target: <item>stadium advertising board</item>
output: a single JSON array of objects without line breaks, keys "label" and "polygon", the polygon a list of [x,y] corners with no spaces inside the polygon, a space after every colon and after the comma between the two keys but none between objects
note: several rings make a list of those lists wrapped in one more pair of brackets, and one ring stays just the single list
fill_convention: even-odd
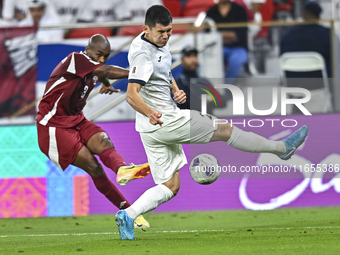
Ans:
[{"label": "stadium advertising board", "polygon": [[[210,185],[199,185],[190,178],[189,165],[184,166],[180,171],[182,185],[179,194],[171,201],[159,207],[156,211],[224,210],[235,209],[271,209],[283,207],[332,206],[340,205],[339,165],[340,153],[339,146],[333,141],[338,141],[340,137],[338,130],[340,119],[338,114],[326,114],[328,115],[300,116],[295,117],[298,122],[306,124],[310,128],[310,133],[304,145],[297,151],[291,161],[279,161],[274,157],[270,157],[266,154],[251,154],[238,151],[222,142],[217,142],[204,145],[183,145],[189,163],[190,155],[197,155],[201,153],[212,152],[221,166],[225,166],[218,180]],[[86,173],[72,166],[63,172],[59,169],[41,153],[38,147],[35,126],[0,127],[1,154],[0,163],[0,217],[62,216],[113,213],[118,210],[97,190]],[[116,122],[114,123],[98,123],[110,136],[115,146],[127,162],[142,163],[147,161],[146,155],[134,122]],[[119,187],[129,201],[133,201],[148,188],[154,186],[153,177],[149,176],[141,180],[134,181],[123,187]],[[268,126],[258,130],[259,134],[272,139],[278,139],[291,133],[293,128],[284,129],[280,126],[272,127]],[[105,169],[110,179],[114,180],[116,176],[111,170]],[[318,171],[325,168],[325,163],[329,169],[333,167],[333,172]],[[320,123],[328,123],[327,132]],[[276,173],[277,169],[283,169],[281,174]],[[300,171],[301,167],[305,169],[304,173]],[[243,129],[250,131],[249,127]]]},{"label": "stadium advertising board", "polygon": [[[178,196],[174,199],[156,209],[156,211],[218,210],[227,209],[245,209],[260,210],[284,207],[331,206],[339,205],[340,187],[340,150],[335,141],[340,138],[337,129],[339,122],[339,115],[335,114],[327,115],[301,116],[293,116],[298,122],[309,126],[310,132],[303,146],[298,149],[290,161],[283,161],[274,156],[266,154],[252,154],[238,151],[221,141],[203,145],[183,145],[189,163],[191,156],[209,152],[213,154],[219,162],[220,166],[226,166],[217,181],[210,185],[199,185],[190,178],[189,165],[184,166],[180,171],[181,177],[181,189]],[[139,163],[146,161],[146,156],[139,135],[134,130],[134,123],[99,123],[113,139],[115,145],[122,154],[126,161]],[[154,186],[153,179],[149,176],[141,180],[131,183],[122,189],[127,198],[133,201],[146,189]],[[96,192],[95,188],[91,183],[90,188],[90,213],[102,213],[116,211],[109,203]],[[291,128],[274,127],[269,126],[260,128],[256,132],[270,139],[277,140],[292,133],[295,129]],[[326,137],[324,128],[320,123],[328,123]],[[120,129],[125,135],[118,138],[117,133]],[[254,131],[248,127],[242,127],[247,131]],[[282,173],[278,173],[277,169],[282,169]],[[280,120],[285,118],[275,116]],[[247,121],[251,118],[241,118]],[[110,178],[115,178],[113,173]],[[235,120],[241,121],[240,117]],[[127,144],[134,144],[128,147]],[[327,173],[323,170],[327,168]]]}]

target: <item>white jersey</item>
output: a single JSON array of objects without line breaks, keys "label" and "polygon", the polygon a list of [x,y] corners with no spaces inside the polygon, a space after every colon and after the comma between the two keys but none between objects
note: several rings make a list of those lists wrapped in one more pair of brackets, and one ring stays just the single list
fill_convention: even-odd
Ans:
[{"label": "white jersey", "polygon": [[[172,84],[172,77],[171,70],[172,58],[170,53],[168,44],[163,47],[159,47],[145,39],[144,33],[140,33],[133,41],[130,47],[128,58],[130,67],[129,78],[129,83],[138,83],[142,85],[142,87],[139,93],[145,103],[152,109],[163,113],[161,119],[164,123],[163,126],[166,125],[171,124],[170,120],[173,121],[181,117],[176,115],[179,110],[173,100],[172,100],[170,91]],[[137,112],[136,115],[136,130],[140,132],[151,132],[161,127],[158,125],[153,125],[149,122],[149,118]]]}]

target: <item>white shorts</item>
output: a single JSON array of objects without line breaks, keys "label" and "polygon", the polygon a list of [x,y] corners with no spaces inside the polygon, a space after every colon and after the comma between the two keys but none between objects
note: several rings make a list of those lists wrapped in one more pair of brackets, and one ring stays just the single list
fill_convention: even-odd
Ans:
[{"label": "white shorts", "polygon": [[141,139],[148,158],[152,175],[155,183],[160,184],[165,182],[171,179],[174,173],[186,164],[188,163],[181,144],[201,144],[208,143],[217,128],[212,120],[217,119],[213,116],[209,115],[202,115],[198,111],[192,110],[178,110],[178,114],[182,115],[176,121],[164,124],[161,128],[151,132],[140,132]]}]

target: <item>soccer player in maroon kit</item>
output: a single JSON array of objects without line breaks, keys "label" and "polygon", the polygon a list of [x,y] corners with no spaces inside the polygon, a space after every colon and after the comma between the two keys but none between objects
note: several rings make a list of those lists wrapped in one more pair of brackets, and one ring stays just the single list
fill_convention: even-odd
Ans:
[{"label": "soccer player in maroon kit", "polygon": [[[43,97],[39,105],[38,113],[36,118],[37,124],[39,148],[47,156],[59,167],[64,170],[71,164],[83,169],[90,175],[97,189],[109,199],[118,209],[125,209],[131,205],[107,177],[103,168],[94,155],[99,155],[100,159],[105,166],[113,170],[117,175],[117,183],[124,185],[135,178],[142,178],[150,173],[149,164],[126,166],[122,157],[115,149],[109,137],[104,130],[85,118],[82,112],[89,94],[97,82],[102,82],[100,93],[110,94],[120,91],[113,88],[108,79],[118,79],[127,78],[129,71],[120,67],[104,65],[108,59],[111,50],[109,41],[105,36],[98,34],[91,37],[85,52],[73,52],[63,59],[53,71],[46,85]],[[150,227],[143,217],[136,221],[135,227]]]}]

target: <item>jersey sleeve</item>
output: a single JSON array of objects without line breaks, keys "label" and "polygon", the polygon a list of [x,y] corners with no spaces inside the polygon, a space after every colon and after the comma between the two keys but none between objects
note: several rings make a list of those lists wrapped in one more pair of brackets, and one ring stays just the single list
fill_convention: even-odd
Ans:
[{"label": "jersey sleeve", "polygon": [[71,59],[68,66],[67,71],[68,72],[83,78],[88,74],[95,70],[97,68],[103,65],[101,63],[92,60],[87,56],[82,53],[79,53],[73,52],[70,57]]},{"label": "jersey sleeve", "polygon": [[131,61],[130,66],[130,70],[128,80],[129,83],[137,83],[143,85],[147,83],[151,76],[153,72],[153,66],[150,57],[145,53],[141,53],[134,57]]}]

